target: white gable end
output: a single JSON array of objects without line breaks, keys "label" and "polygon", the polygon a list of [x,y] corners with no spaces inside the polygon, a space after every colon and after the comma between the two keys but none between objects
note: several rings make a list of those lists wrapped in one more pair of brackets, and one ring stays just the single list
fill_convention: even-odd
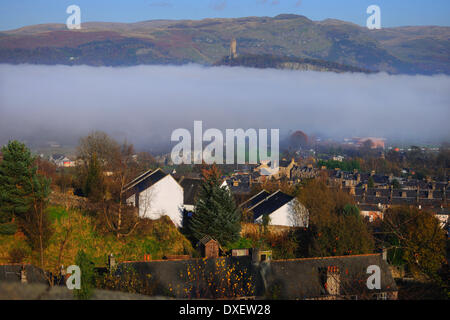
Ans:
[{"label": "white gable end", "polygon": [[[294,199],[274,211],[269,215],[270,219],[270,225],[286,226],[293,227],[308,227],[308,214],[306,208],[302,216],[298,215],[295,210],[295,207],[299,205],[303,207],[303,205],[299,204],[296,199]],[[263,216],[259,216],[255,221],[257,223],[262,223]]]},{"label": "white gable end", "polygon": [[[159,218],[164,215],[168,215],[177,227],[181,227],[182,223],[183,192],[182,188],[173,177],[169,174],[139,194],[139,216],[152,219],[154,220]],[[135,205],[136,196],[132,195],[127,199],[127,203]]]}]

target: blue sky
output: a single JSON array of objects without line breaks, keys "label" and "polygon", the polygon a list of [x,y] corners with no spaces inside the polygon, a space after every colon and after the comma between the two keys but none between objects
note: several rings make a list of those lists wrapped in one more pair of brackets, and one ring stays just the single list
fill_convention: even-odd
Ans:
[{"label": "blue sky", "polygon": [[444,0],[67,0],[0,0],[0,30],[6,30],[18,28],[27,25],[46,23],[65,23],[68,16],[65,9],[70,5],[75,4],[81,7],[82,21],[134,22],[155,19],[198,19],[216,17],[273,16],[282,13],[291,13],[304,15],[313,20],[322,20],[328,18],[334,18],[353,22],[360,25],[364,25],[367,18],[366,10],[369,5],[375,4],[381,7],[382,27],[386,27],[410,25],[437,25],[450,26],[450,0]]}]

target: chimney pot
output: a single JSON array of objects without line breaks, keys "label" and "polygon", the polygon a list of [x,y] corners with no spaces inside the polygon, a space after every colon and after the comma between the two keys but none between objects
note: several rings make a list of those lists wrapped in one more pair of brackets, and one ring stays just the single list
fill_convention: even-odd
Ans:
[{"label": "chimney pot", "polygon": [[116,261],[114,255],[111,253],[108,258],[108,263],[110,272],[112,272],[112,271],[116,266]]},{"label": "chimney pot", "polygon": [[24,265],[23,264],[21,271],[21,283],[28,283],[27,278],[27,273]]},{"label": "chimney pot", "polygon": [[385,261],[387,261],[387,256],[388,250],[385,248],[383,248],[382,251],[382,259]]}]

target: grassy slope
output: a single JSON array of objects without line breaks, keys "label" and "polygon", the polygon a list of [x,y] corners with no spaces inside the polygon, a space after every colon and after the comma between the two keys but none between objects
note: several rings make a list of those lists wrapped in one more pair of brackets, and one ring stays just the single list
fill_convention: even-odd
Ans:
[{"label": "grassy slope", "polygon": [[[55,232],[46,251],[46,269],[54,271],[58,270],[57,262],[61,246],[67,230],[72,229],[65,245],[61,259],[61,264],[65,266],[74,264],[76,255],[79,249],[85,250],[93,259],[97,266],[102,266],[106,264],[108,254],[112,253],[116,256],[118,261],[137,260],[143,260],[144,254],[151,254],[153,259],[160,259],[167,254],[182,254],[186,252],[193,253],[193,249],[189,241],[169,222],[163,218],[153,222],[152,226],[146,235],[133,235],[119,241],[112,235],[103,236],[96,233],[93,229],[92,218],[84,215],[80,212],[75,210],[67,211],[60,207],[50,207],[48,211],[52,221]],[[23,248],[29,253],[24,262],[39,265],[37,252],[32,253],[26,243],[23,235],[18,231],[15,235],[0,235],[0,263],[9,263],[8,251],[15,246]]]}]

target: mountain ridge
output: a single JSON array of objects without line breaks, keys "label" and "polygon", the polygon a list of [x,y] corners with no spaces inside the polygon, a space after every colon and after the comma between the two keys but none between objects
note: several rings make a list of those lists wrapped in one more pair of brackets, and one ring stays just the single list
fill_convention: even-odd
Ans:
[{"label": "mountain ridge", "polygon": [[450,27],[430,26],[408,26],[370,30],[352,23],[335,19],[313,21],[304,16],[291,14],[284,14],[273,17],[212,18],[200,20],[152,20],[130,23],[102,22],[83,22],[81,30],[67,30],[64,24],[41,24],[0,32],[0,63],[24,63],[47,64],[125,66],[144,64],[173,64],[196,63],[211,65],[228,55],[230,39],[237,38],[238,53],[317,59],[374,71],[383,71],[395,74],[450,74]]}]

